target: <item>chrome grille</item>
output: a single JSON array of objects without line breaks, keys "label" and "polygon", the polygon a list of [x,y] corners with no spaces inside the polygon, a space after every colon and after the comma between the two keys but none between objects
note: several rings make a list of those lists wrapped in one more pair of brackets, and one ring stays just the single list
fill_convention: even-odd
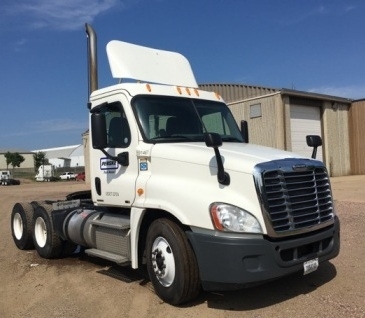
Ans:
[{"label": "chrome grille", "polygon": [[299,231],[311,227],[316,226],[330,220],[334,217],[330,184],[326,169],[319,161],[308,161],[304,159],[298,162],[294,160],[279,160],[268,163],[261,164],[255,167],[258,172],[254,175],[261,180],[256,180],[256,184],[260,185],[259,192],[264,207],[267,213],[267,217],[272,228],[276,233],[280,233],[290,231]]}]

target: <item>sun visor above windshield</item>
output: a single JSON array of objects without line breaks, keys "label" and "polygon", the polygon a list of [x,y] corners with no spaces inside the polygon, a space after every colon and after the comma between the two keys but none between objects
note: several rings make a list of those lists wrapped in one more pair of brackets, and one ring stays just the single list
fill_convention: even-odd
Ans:
[{"label": "sun visor above windshield", "polygon": [[132,79],[146,82],[197,88],[198,86],[189,62],[184,56],[178,53],[150,48],[115,40],[108,43],[106,49],[113,78],[126,79]]}]

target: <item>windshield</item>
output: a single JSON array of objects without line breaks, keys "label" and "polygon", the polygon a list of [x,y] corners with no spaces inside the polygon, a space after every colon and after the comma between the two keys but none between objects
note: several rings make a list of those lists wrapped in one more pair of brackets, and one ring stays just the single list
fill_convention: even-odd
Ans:
[{"label": "windshield", "polygon": [[146,142],[165,142],[190,141],[204,141],[204,133],[219,133],[223,141],[242,142],[243,140],[237,125],[231,113],[228,108],[224,103],[205,100],[172,97],[160,96],[137,96],[133,101],[133,107],[142,131],[143,136]]}]

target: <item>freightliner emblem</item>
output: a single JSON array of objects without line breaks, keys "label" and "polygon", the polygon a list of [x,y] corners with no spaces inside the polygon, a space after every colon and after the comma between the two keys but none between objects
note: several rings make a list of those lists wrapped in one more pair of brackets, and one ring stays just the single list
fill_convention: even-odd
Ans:
[{"label": "freightliner emblem", "polygon": [[297,165],[293,165],[293,167],[292,167],[294,171],[306,171],[308,169],[307,165],[303,164],[295,164]]}]

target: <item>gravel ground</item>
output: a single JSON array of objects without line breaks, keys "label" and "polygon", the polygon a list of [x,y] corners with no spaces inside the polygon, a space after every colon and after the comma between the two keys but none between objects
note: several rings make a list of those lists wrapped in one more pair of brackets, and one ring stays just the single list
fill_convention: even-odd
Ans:
[{"label": "gravel ground", "polygon": [[332,183],[337,210],[341,223],[341,252],[337,258],[321,265],[317,271],[306,276],[297,274],[260,286],[235,292],[219,293],[203,293],[195,302],[179,308],[171,306],[161,301],[154,293],[150,283],[140,272],[117,266],[111,263],[81,255],[76,255],[65,259],[47,260],[40,258],[35,251],[19,251],[11,239],[10,214],[15,202],[49,199],[60,199],[70,192],[86,189],[86,184],[75,182],[43,183],[23,183],[18,186],[0,187],[1,217],[0,222],[1,239],[0,252],[0,317],[135,317],[200,317],[249,317],[253,318],[266,317],[365,317],[365,247],[365,178],[349,179],[336,178]]}]

